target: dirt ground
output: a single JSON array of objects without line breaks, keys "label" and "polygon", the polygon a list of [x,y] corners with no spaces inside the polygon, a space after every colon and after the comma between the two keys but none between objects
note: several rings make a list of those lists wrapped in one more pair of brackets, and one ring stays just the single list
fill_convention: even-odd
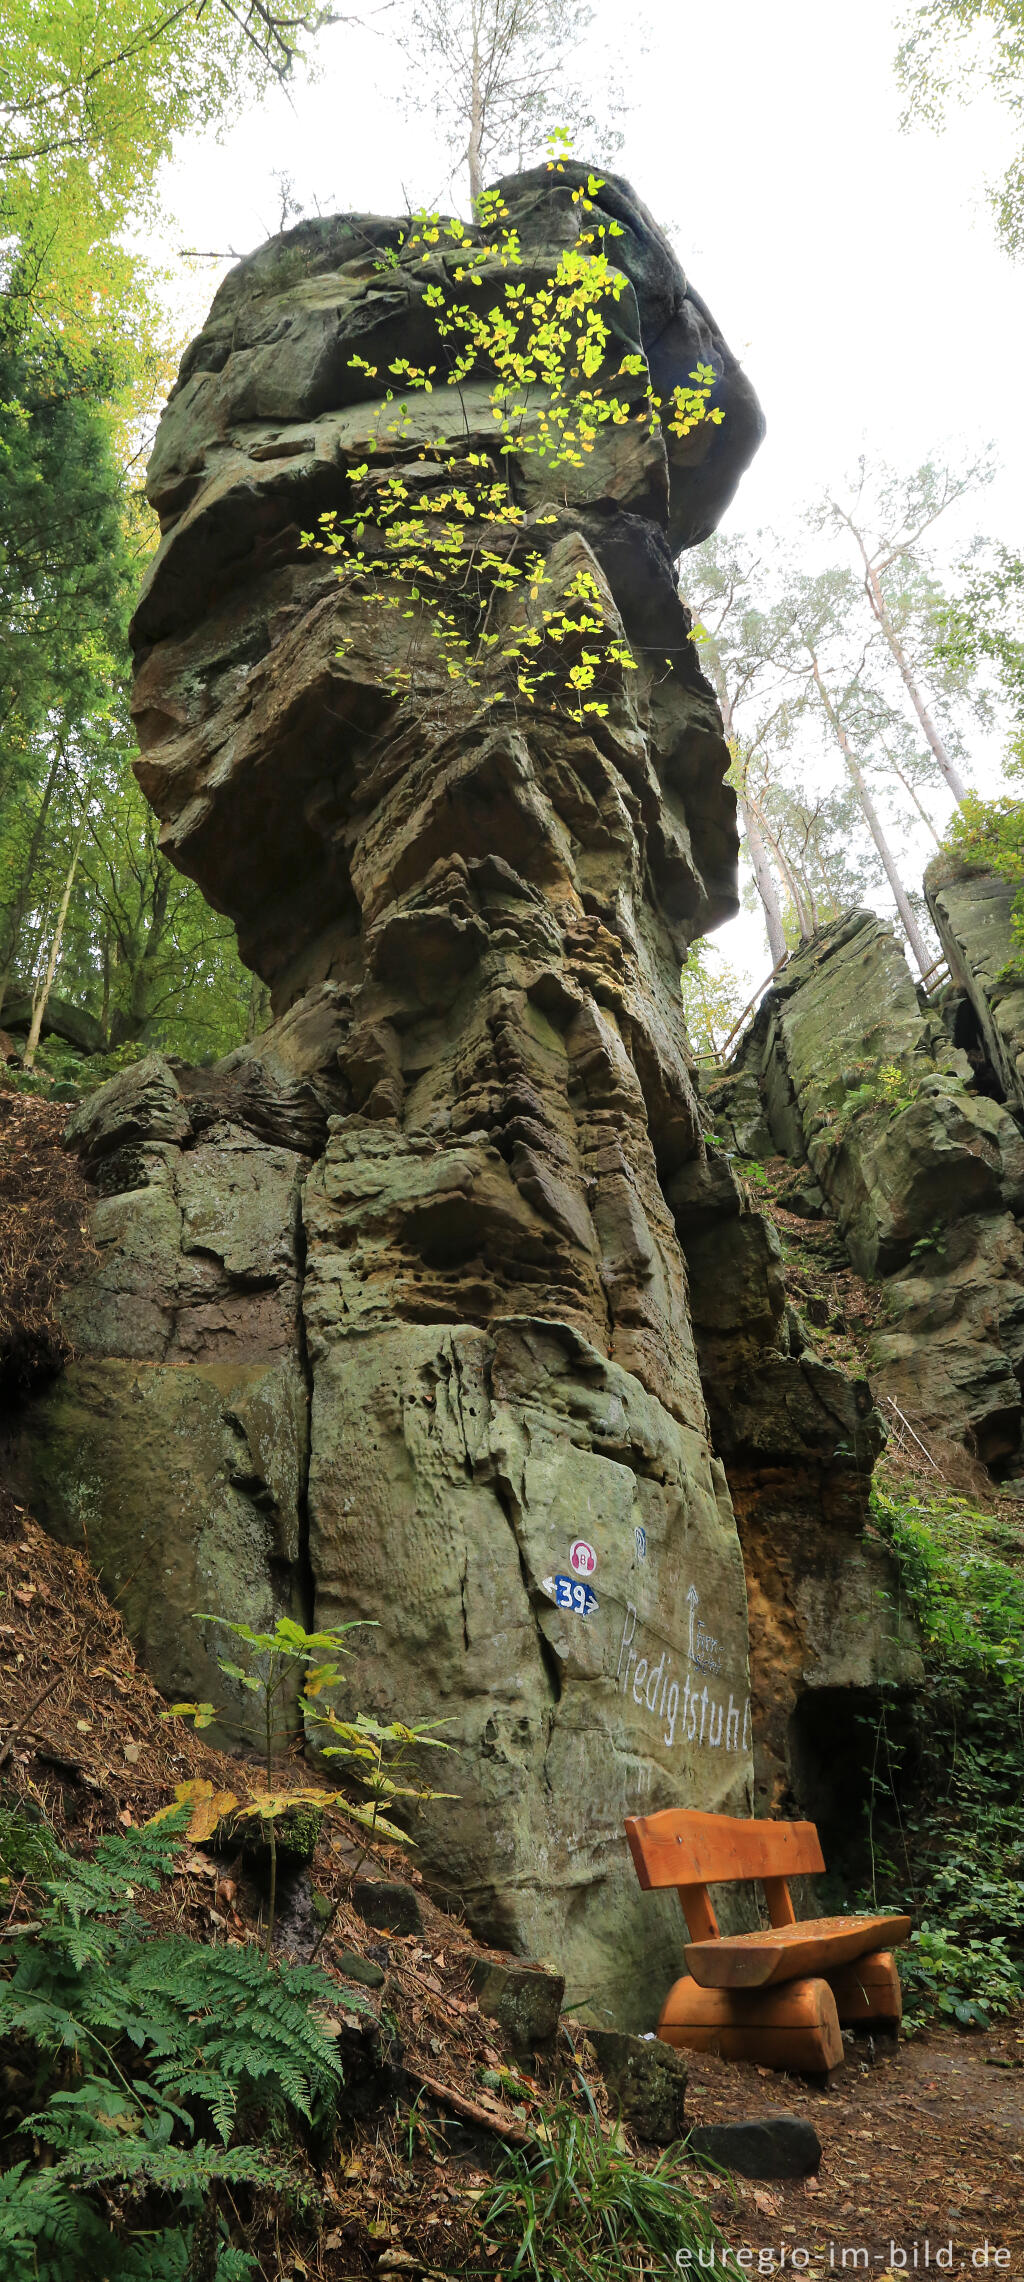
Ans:
[{"label": "dirt ground", "polygon": [[980,2033],[940,2027],[901,2043],[858,2037],[828,2085],[690,2054],[689,2119],[704,2124],[779,2109],[811,2121],[824,2148],[818,2177],[802,2182],[737,2181],[738,2209],[726,2190],[715,2196],[714,2210],[730,2245],[760,2252],[775,2249],[775,2262],[814,2275],[868,2270],[876,2276],[929,2271],[1024,2275],[1024,2021]]}]

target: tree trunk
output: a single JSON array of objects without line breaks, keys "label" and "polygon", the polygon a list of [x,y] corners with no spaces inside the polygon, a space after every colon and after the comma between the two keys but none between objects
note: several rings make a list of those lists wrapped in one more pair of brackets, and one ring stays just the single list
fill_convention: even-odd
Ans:
[{"label": "tree trunk", "polygon": [[820,917],[817,902],[805,862],[800,868],[800,886],[806,901],[810,924],[809,933],[814,934],[820,925]]},{"label": "tree trunk", "polygon": [[870,792],[849,740],[822,679],[816,654],[808,643],[812,675],[824,710],[832,728],[857,793],[860,804],[892,890],[903,927],[922,976],[929,970],[932,962],[904,888]]},{"label": "tree trunk", "polygon": [[859,542],[865,562],[865,585],[871,607],[895,661],[930,749],[943,776],[958,803],[962,805],[967,788],[942,739],[915,681],[887,607],[877,572],[864,553],[863,542]]},{"label": "tree trunk", "polygon": [[60,740],[47,778],[32,835],[23,876],[16,894],[9,925],[7,943],[3,967],[0,971],[0,1017],[8,990],[22,924],[29,901],[31,886],[50,802],[64,758],[64,742]]},{"label": "tree trunk", "polygon": [[475,214],[477,202],[483,192],[482,155],[482,143],[484,123],[481,78],[480,25],[478,9],[474,5],[472,19],[472,78],[470,96],[470,131],[467,153],[470,183],[471,211]]},{"label": "tree trunk", "polygon": [[813,920],[806,907],[802,888],[777,836],[771,831],[763,810],[758,805],[758,820],[763,835],[773,856],[780,876],[792,903],[801,939],[805,941],[810,939],[815,931]]},{"label": "tree trunk", "polygon": [[886,753],[886,757],[917,810],[937,847],[941,847],[941,837],[931,820],[912,784],[887,748],[882,746]]},{"label": "tree trunk", "polygon": [[23,1059],[23,1067],[29,1070],[33,1068],[45,1013],[59,959],[63,936],[84,830],[84,814],[77,835],[57,917],[46,968],[41,984],[33,992],[32,1018]]},{"label": "tree trunk", "polygon": [[755,812],[745,795],[739,794],[738,804],[753,868],[756,887],[763,908],[773,969],[785,959],[787,953],[781,904],[760,825]]},{"label": "tree trunk", "polygon": [[[766,846],[758,804],[744,782],[744,789],[738,792],[738,804],[750,854],[756,887],[764,913],[773,970],[786,958],[787,951],[781,905]],[[717,649],[713,643],[709,645],[709,661],[722,716],[726,739],[734,760],[738,762],[739,746],[732,705]]]}]

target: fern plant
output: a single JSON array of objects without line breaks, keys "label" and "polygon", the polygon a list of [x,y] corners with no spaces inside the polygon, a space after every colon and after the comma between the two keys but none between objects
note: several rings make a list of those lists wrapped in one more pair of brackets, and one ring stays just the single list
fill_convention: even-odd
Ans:
[{"label": "fern plant", "polygon": [[[341,2079],[340,2061],[319,2013],[333,1991],[312,1966],[271,1968],[251,1948],[210,1948],[179,1934],[155,1935],[134,1906],[141,1890],[156,1891],[171,1870],[188,1807],[158,1825],[103,1838],[91,1862],[72,1857],[47,1833],[0,1808],[0,1875],[17,1879],[33,1915],[0,1964],[0,2045],[10,2081],[22,2087],[13,2126],[13,2161],[0,2178],[0,2270],[9,2282],[68,2282],[69,2274],[161,2281],[188,2275],[191,2231],[202,2211],[216,2210],[218,2190],[239,2185],[302,2194],[297,2169],[274,2150],[273,2133],[294,2116],[321,2132],[331,2125]],[[251,2256],[225,2242],[217,2251],[216,2282],[237,2282],[258,2270]],[[354,1991],[345,1993],[351,2009],[367,2009]],[[34,2145],[47,2151],[41,2164],[30,2159]]]}]

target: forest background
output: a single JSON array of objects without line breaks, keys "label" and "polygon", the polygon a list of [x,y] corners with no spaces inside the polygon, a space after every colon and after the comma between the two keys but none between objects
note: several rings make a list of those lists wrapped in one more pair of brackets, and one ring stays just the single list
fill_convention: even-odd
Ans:
[{"label": "forest background", "polygon": [[919,886],[923,865],[946,833],[1024,876],[1020,515],[1024,461],[1019,405],[1024,11],[1019,0],[930,0],[915,13],[867,0],[855,19],[797,0],[771,12],[734,0],[728,20],[683,18],[669,0],[629,12],[584,0],[370,0],[360,13],[268,0],[72,0],[43,19],[32,0],[13,0],[0,39],[0,1005],[33,1083],[78,1082],[82,1064],[61,1028],[91,1050],[91,1079],[153,1045],[194,1060],[216,1057],[267,1019],[263,988],[239,964],[231,929],[167,863],[131,773],[127,623],[155,530],[143,497],[145,456],[179,356],[233,258],[306,212],[450,206],[468,215],[472,186],[543,155],[552,128],[568,129],[580,154],[627,173],[666,227],[763,396],[770,434],[720,534],[681,564],[681,581],[726,718],[744,835],[744,911],[689,959],[683,987],[698,1048],[719,1044],[746,996],[794,941],[852,901],[893,913],[920,969],[936,955]]}]

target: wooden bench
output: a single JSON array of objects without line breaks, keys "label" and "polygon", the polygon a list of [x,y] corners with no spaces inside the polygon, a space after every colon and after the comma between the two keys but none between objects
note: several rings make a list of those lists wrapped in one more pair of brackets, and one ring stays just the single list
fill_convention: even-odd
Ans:
[{"label": "wooden bench", "polygon": [[[674,1887],[678,1891],[690,1938],[684,1949],[687,1974],[673,1984],[663,2008],[657,2035],[671,2045],[798,2071],[827,2072],[844,2058],[840,2024],[874,2020],[895,2026],[901,2017],[901,1993],[892,1948],[908,1940],[912,1921],[903,1915],[843,1916],[797,1922],[787,1882],[791,1876],[823,1872],[825,1866],[816,1828],[810,1823],[743,1819],[688,1810],[670,1810],[626,1820],[625,1829],[641,1888],[648,1890]],[[768,1930],[722,1937],[708,1891],[708,1885],[758,1879],[763,1887],[770,1923]]]}]

